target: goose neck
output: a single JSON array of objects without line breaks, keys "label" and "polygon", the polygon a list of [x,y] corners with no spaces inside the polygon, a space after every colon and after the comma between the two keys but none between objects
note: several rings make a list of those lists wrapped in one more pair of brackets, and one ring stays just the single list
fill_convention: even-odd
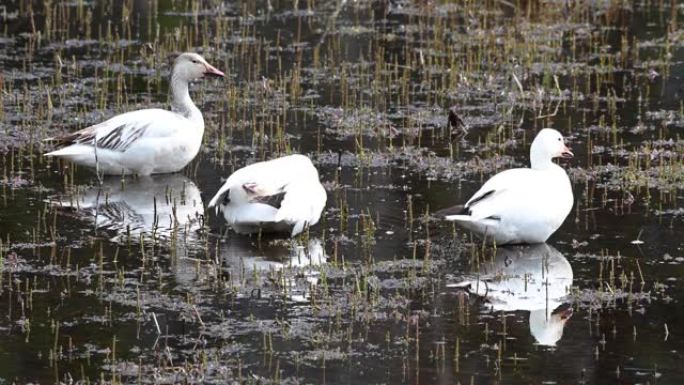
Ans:
[{"label": "goose neck", "polygon": [[535,154],[531,154],[530,158],[531,168],[538,170],[546,170],[551,169],[558,166],[554,163],[550,157],[546,156],[535,156]]},{"label": "goose neck", "polygon": [[171,91],[171,98],[172,110],[180,114],[189,119],[193,120],[202,119],[201,113],[192,100],[189,93],[188,81],[181,78],[176,73],[172,74],[170,87]]}]

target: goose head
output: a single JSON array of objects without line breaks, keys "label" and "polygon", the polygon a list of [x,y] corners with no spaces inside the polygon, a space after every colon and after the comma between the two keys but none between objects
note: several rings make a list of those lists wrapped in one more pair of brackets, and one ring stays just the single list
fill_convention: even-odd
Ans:
[{"label": "goose head", "polygon": [[200,55],[192,52],[187,52],[180,55],[175,59],[171,77],[188,82],[207,76],[225,77],[224,73],[211,65]]},{"label": "goose head", "polygon": [[546,128],[539,132],[532,143],[530,150],[531,167],[536,169],[543,168],[547,165],[553,163],[550,161],[554,158],[572,158],[574,155],[566,145],[563,137],[556,129]]}]

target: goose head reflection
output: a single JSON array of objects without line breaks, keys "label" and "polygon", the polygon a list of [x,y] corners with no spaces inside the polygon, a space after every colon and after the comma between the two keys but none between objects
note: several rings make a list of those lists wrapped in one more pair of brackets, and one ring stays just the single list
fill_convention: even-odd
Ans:
[{"label": "goose head reflection", "polygon": [[307,241],[295,240],[266,242],[258,246],[252,237],[237,237],[225,241],[220,246],[220,251],[223,273],[227,275],[229,286],[240,295],[260,296],[279,295],[283,294],[290,300],[296,302],[305,302],[309,300],[310,291],[319,283],[319,267],[326,263],[327,258],[322,241],[317,238],[312,238]]},{"label": "goose head reflection", "polygon": [[63,214],[71,214],[93,222],[96,229],[116,232],[114,240],[119,240],[124,236],[130,236],[134,242],[141,235],[146,233],[160,237],[170,237],[174,231],[182,231],[188,236],[201,227],[201,220],[204,209],[199,189],[191,180],[181,174],[171,174],[142,178],[138,180],[113,178],[106,178],[101,185],[81,190],[67,196],[63,196],[53,202]]},{"label": "goose head reflection", "polygon": [[570,263],[558,250],[547,244],[536,244],[537,245],[501,247],[496,250],[496,254],[492,261],[481,264],[479,278],[453,285],[460,287],[467,287],[470,292],[482,297],[492,311],[530,311],[529,322],[530,332],[539,345],[555,346],[562,336],[564,326],[572,314],[572,308],[563,302],[573,282],[573,272]]}]

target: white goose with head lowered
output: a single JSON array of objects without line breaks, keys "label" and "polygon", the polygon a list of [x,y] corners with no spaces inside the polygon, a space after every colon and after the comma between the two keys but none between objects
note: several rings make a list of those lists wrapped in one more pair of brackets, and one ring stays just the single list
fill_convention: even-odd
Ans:
[{"label": "white goose with head lowered", "polygon": [[511,169],[497,174],[487,181],[464,205],[460,205],[438,211],[436,214],[457,223],[490,243],[502,244],[543,243],[560,227],[572,208],[574,199],[570,181],[565,170],[553,162],[554,157],[573,157],[572,153],[565,144],[563,136],[554,129],[547,128],[541,130],[532,143],[530,150],[531,167]]},{"label": "white goose with head lowered", "polygon": [[98,172],[105,174],[133,174],[144,175],[176,172],[185,167],[198,154],[204,131],[204,121],[201,113],[190,98],[188,83],[208,75],[223,77],[224,73],[212,66],[200,55],[193,53],[183,53],[175,59],[172,71],[170,85],[172,104],[171,111],[160,109],[145,109],[124,113],[113,117],[106,121],[67,135],[48,139],[57,142],[64,147],[44,155],[61,157],[78,164],[96,168]]},{"label": "white goose with head lowered", "polygon": [[236,233],[277,232],[289,232],[293,237],[308,227],[317,223],[326,204],[327,194],[320,182],[318,172],[308,157],[296,154],[249,165],[234,172],[211,200],[208,206],[222,212],[227,223]]}]

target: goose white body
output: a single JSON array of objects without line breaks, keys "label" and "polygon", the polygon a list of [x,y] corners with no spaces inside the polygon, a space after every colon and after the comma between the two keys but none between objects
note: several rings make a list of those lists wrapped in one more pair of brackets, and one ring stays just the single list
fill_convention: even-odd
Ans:
[{"label": "goose white body", "polygon": [[508,244],[523,244],[544,243],[560,227],[571,210],[574,200],[570,181],[565,170],[552,161],[553,157],[573,155],[563,143],[562,136],[557,131],[550,129],[543,129],[531,146],[531,168],[520,168],[503,171],[490,179],[469,199],[465,205],[441,210],[436,214],[441,214],[446,220],[453,221],[489,242],[499,245]]},{"label": "goose white body", "polygon": [[[293,236],[301,233],[304,229],[317,223],[325,206],[327,195],[319,180],[318,172],[308,157],[301,155],[291,155],[267,161],[255,163],[235,171],[226,181],[209,203],[209,207],[214,207],[222,213],[227,223],[235,232],[244,234],[259,232],[289,232]],[[274,196],[278,202],[274,203]]]},{"label": "goose white body", "polygon": [[488,197],[471,207],[469,215],[451,215],[444,217],[450,221],[454,221],[465,228],[499,245],[522,243],[531,244],[545,242],[562,224],[572,208],[573,202],[573,194],[568,176],[562,168],[554,164],[551,168],[543,170],[526,169],[522,168],[508,170],[496,175],[485,183],[469,202],[489,191],[495,191]]},{"label": "goose white body", "polygon": [[[204,123],[200,115],[190,119],[174,112],[161,109],[144,109],[118,115],[104,122],[89,128],[95,134],[95,139],[87,143],[76,143],[46,154],[48,156],[58,156],[78,164],[94,168],[107,175],[132,174],[145,175],[177,172],[186,166],[198,153],[201,145],[204,129]],[[120,148],[109,146],[97,147],[92,144],[98,142],[105,144],[107,138],[113,138],[119,126],[124,128],[117,139],[122,143]],[[144,127],[144,135],[133,139],[134,134]],[[131,144],[126,142],[132,139]]]},{"label": "goose white body", "polygon": [[177,172],[186,166],[199,152],[204,131],[204,121],[201,113],[189,97],[188,82],[206,75],[225,76],[222,72],[208,64],[201,56],[191,53],[184,53],[177,58],[173,68],[171,80],[172,110],[154,109],[145,109],[125,113],[115,116],[104,122],[64,136],[50,139],[61,143],[64,147],[44,155],[60,157],[78,164],[94,168],[100,173],[118,175],[132,174],[145,175]]}]

